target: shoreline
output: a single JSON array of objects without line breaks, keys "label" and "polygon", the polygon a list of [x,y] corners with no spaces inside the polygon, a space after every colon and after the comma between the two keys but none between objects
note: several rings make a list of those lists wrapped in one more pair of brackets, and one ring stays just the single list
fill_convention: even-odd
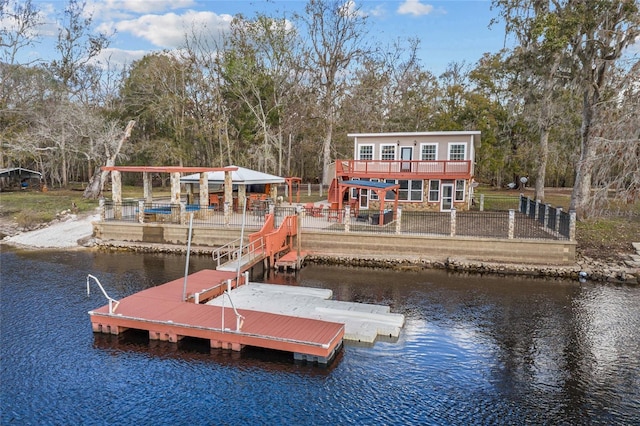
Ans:
[{"label": "shoreline", "polygon": [[[588,281],[635,285],[640,284],[640,255],[619,255],[614,263],[583,256],[578,253],[576,263],[572,265],[530,265],[518,263],[507,263],[487,262],[448,257],[440,259],[429,259],[414,257],[365,256],[318,253],[309,252],[305,262],[321,265],[376,268],[403,271],[416,271],[428,269],[437,269],[463,273],[518,276],[579,281]],[[13,235],[9,234],[0,241],[0,246],[7,245],[24,250],[71,250],[126,251],[146,253],[186,254],[186,247],[165,244],[143,243],[132,243],[124,241],[102,241],[93,237],[93,222],[99,217],[94,213],[86,213],[81,215],[69,214],[63,215],[51,223],[34,230],[20,232],[5,221],[2,228],[4,232],[13,230]],[[191,246],[191,254],[210,256],[215,247]]]},{"label": "shoreline", "polygon": [[[480,275],[489,274],[503,276],[519,276],[536,278],[569,280],[582,282],[587,281],[621,284],[636,285],[640,284],[640,267],[626,265],[623,258],[615,265],[588,258],[580,257],[574,265],[530,265],[511,263],[486,262],[448,257],[444,259],[428,259],[413,257],[394,258],[377,256],[331,255],[309,252],[304,261],[312,264],[351,267],[362,267],[376,269],[384,269],[402,271],[417,271],[431,269],[436,269],[454,272],[476,274]],[[163,244],[147,243],[143,244],[120,241],[111,241],[107,242],[97,242],[95,248],[102,251],[128,251],[140,253],[159,253],[185,255],[187,251],[186,247]],[[214,247],[191,246],[191,255],[211,256]]]}]

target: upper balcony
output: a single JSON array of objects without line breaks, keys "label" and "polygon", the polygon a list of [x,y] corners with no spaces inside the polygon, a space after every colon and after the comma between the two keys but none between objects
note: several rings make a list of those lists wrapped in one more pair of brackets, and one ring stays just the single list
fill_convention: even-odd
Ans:
[{"label": "upper balcony", "polygon": [[355,178],[404,179],[467,179],[471,178],[472,172],[472,161],[437,161],[415,160],[335,160],[336,176]]}]

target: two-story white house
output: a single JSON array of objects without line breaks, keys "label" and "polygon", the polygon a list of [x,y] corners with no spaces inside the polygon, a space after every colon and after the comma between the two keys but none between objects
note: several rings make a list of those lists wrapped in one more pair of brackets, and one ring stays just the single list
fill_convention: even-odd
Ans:
[{"label": "two-story white house", "polygon": [[[333,188],[342,181],[364,180],[399,184],[398,198],[404,209],[411,210],[430,210],[449,211],[454,207],[458,209],[465,209],[469,206],[473,188],[474,166],[475,154],[480,145],[480,131],[443,131],[439,132],[358,133],[347,134],[349,138],[354,138],[353,160],[337,160],[335,164],[335,178],[328,193],[331,200]],[[357,196],[360,209],[379,208],[380,204],[378,193],[361,188]],[[392,201],[395,195],[389,192],[385,198],[385,203]]]}]

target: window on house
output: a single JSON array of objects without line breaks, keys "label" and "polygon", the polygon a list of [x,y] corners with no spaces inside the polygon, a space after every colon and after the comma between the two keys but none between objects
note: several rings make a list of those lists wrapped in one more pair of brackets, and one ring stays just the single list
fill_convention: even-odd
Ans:
[{"label": "window on house", "polygon": [[[385,200],[395,201],[395,192],[393,191],[386,191],[385,196]],[[392,179],[386,179],[385,182],[386,183],[396,184],[396,180]]]},{"label": "window on house", "polygon": [[[423,184],[423,180],[400,180],[396,182],[400,185],[398,192],[398,199],[401,201],[408,201],[417,202],[422,201]],[[393,199],[393,192],[389,191],[387,194],[388,199]]]},{"label": "window on house", "polygon": [[411,201],[422,201],[423,197],[423,181],[421,180],[412,180],[411,183],[410,197]]},{"label": "window on house", "polygon": [[466,145],[464,144],[455,144],[455,143],[449,145],[449,160],[456,161],[462,161],[466,159],[465,157]]},{"label": "window on house", "polygon": [[382,145],[381,148],[380,160],[395,160],[396,158],[395,154],[396,150],[396,145]]},{"label": "window on house", "polygon": [[[378,200],[379,198],[376,192],[372,189],[371,188],[369,195],[370,200]],[[369,180],[373,182],[378,182],[379,180],[375,178],[373,178]]]},{"label": "window on house", "polygon": [[428,161],[435,161],[437,158],[437,145],[435,144],[423,144],[421,147],[421,160]]},{"label": "window on house", "polygon": [[455,201],[464,201],[465,185],[465,180],[463,179],[457,179],[455,183]]},{"label": "window on house", "polygon": [[360,145],[359,148],[359,160],[373,160],[373,145]]},{"label": "window on house", "polygon": [[431,202],[435,202],[439,201],[440,185],[440,180],[430,180],[429,183],[429,192],[428,201]]}]

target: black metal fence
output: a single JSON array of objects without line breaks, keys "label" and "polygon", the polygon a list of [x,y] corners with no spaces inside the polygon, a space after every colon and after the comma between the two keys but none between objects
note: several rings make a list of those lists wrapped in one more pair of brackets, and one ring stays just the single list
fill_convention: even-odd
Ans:
[{"label": "black metal fence", "polygon": [[514,203],[519,209],[487,211],[454,211],[449,212],[413,211],[393,211],[363,210],[353,211],[348,207],[341,209],[332,209],[325,205],[301,206],[277,206],[272,204],[263,209],[251,209],[247,212],[208,208],[203,210],[197,205],[161,203],[145,203],[141,201],[128,201],[116,204],[108,201],[104,203],[104,221],[112,220],[145,223],[162,223],[187,224],[192,213],[195,227],[244,227],[250,229],[259,229],[263,226],[267,212],[274,213],[275,225],[279,226],[286,216],[299,214],[301,227],[307,231],[346,233],[361,232],[381,234],[404,234],[438,236],[519,239],[537,239],[570,240],[575,236],[575,216],[522,197]]}]

